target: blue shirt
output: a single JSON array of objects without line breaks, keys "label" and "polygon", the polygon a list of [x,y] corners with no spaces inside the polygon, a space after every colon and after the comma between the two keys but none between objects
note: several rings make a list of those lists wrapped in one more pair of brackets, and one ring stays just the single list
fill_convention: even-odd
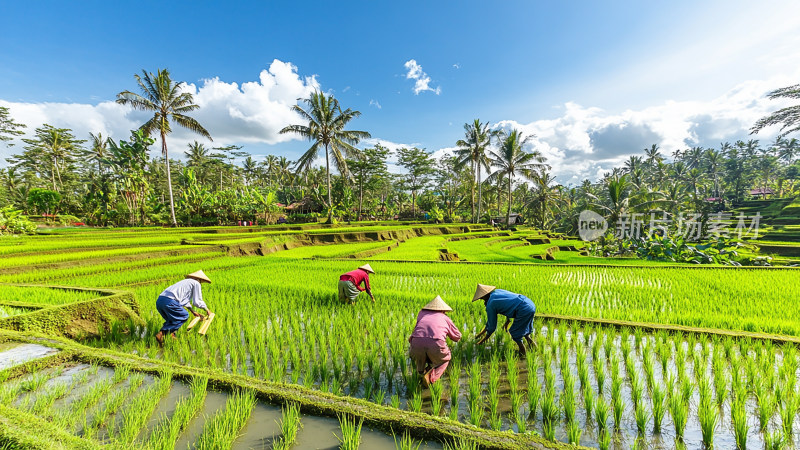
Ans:
[{"label": "blue shirt", "polygon": [[531,300],[525,296],[501,289],[495,289],[490,295],[486,305],[487,318],[486,331],[487,335],[493,333],[497,327],[497,315],[500,314],[510,318],[515,318],[518,311],[525,311],[527,312],[535,310],[535,306]]}]

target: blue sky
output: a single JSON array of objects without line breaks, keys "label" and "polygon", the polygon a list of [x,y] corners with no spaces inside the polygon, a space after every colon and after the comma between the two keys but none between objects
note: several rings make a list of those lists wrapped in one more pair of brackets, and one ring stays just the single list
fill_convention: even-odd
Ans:
[{"label": "blue sky", "polygon": [[[44,122],[74,128],[79,135],[100,131],[121,139],[142,117],[110,103],[121,90],[136,88],[133,73],[167,67],[175,78],[192,84],[202,109],[198,116],[220,144],[240,144],[256,155],[271,153],[296,158],[308,145],[275,133],[294,119],[288,109],[295,98],[317,87],[336,95],[342,105],[363,112],[351,127],[369,131],[375,140],[391,145],[416,145],[441,154],[463,135],[462,124],[476,118],[537,135],[533,145],[548,157],[559,182],[567,184],[596,176],[652,143],[660,143],[667,153],[684,145],[718,145],[721,140],[745,138],[754,118],[781,105],[762,99],[765,91],[800,81],[800,8],[793,1],[609,2],[255,2],[0,2],[0,105],[9,106],[14,117],[34,128]],[[169,141],[176,156],[194,136],[177,130]],[[417,79],[409,78],[409,68],[417,68]],[[14,149],[0,149],[0,157],[12,153]]]}]

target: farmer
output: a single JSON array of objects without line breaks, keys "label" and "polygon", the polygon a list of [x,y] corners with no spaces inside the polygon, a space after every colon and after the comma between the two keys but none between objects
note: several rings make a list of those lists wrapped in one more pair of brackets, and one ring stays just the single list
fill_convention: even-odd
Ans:
[{"label": "farmer", "polygon": [[422,308],[417,317],[416,326],[409,339],[410,344],[409,355],[416,365],[417,372],[423,376],[423,385],[426,387],[441,378],[445,371],[451,358],[451,353],[446,341],[447,336],[455,342],[461,340],[461,333],[446,313],[453,310],[438,296]]},{"label": "farmer", "polygon": [[[480,299],[484,300],[487,314],[487,322],[485,327],[475,338],[479,338],[484,335],[477,344],[482,344],[488,340],[497,327],[497,314],[507,317],[503,328],[509,333],[518,346],[521,354],[525,354],[525,348],[522,343],[524,338],[530,346],[534,344],[530,336],[532,332],[532,324],[536,310],[534,303],[526,296],[497,288],[493,286],[478,284],[472,302]],[[513,326],[509,327],[513,318]]]},{"label": "farmer", "polygon": [[[188,308],[195,317],[200,317],[203,321],[210,313],[202,298],[201,282],[212,283],[206,275],[200,270],[189,274],[182,280],[165,289],[159,296],[156,303],[157,310],[161,315],[165,322],[161,329],[155,336],[159,344],[163,345],[165,335],[171,332],[172,338],[176,338],[175,332],[185,323],[189,316],[185,308]],[[206,312],[205,318],[195,311],[194,307],[202,309]]]},{"label": "farmer", "polygon": [[[366,291],[374,304],[375,300],[370,288],[369,277],[370,273],[375,273],[369,264],[365,264],[357,269],[341,275],[338,284],[338,290],[339,300],[343,303],[355,304],[355,300],[362,291]],[[360,286],[363,281],[364,287]]]}]

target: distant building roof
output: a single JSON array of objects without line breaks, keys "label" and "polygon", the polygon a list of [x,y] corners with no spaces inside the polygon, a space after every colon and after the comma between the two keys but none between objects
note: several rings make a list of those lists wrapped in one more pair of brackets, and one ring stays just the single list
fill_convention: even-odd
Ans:
[{"label": "distant building roof", "polygon": [[758,189],[754,189],[750,190],[750,195],[773,195],[774,193],[773,189],[767,188],[756,188]]}]

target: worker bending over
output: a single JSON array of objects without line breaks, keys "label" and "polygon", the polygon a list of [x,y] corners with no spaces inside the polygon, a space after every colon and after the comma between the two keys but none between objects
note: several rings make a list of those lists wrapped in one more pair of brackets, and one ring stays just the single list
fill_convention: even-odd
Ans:
[{"label": "worker bending over", "polygon": [[417,372],[423,376],[423,385],[427,387],[430,384],[435,382],[442,377],[451,359],[451,352],[447,344],[446,338],[448,337],[455,342],[459,341],[462,337],[460,332],[446,313],[453,310],[437,295],[433,300],[423,307],[418,315],[416,325],[409,339],[410,344],[409,355],[416,365]]},{"label": "worker bending over", "polygon": [[[338,284],[338,293],[340,302],[344,303],[355,304],[356,299],[362,291],[366,291],[374,304],[375,300],[370,288],[369,273],[375,273],[369,264],[365,264],[357,269],[341,275]],[[364,287],[361,286],[363,281]]]},{"label": "worker bending over", "polygon": [[[211,283],[210,279],[201,270],[189,274],[182,280],[165,289],[159,296],[156,303],[157,309],[165,322],[161,329],[155,337],[159,344],[163,345],[165,335],[171,333],[172,337],[176,338],[175,332],[186,322],[189,316],[186,310],[187,306],[193,315],[204,320],[211,313],[202,298],[201,282]],[[195,311],[194,307],[204,310],[206,314],[204,317]]]},{"label": "worker bending over", "polygon": [[[497,327],[497,314],[507,317],[504,328],[518,345],[520,354],[525,354],[525,348],[522,343],[524,338],[530,346],[534,344],[530,336],[533,330],[532,325],[536,310],[534,303],[526,296],[487,285],[478,284],[472,302],[480,299],[484,300],[487,317],[486,326],[475,338],[483,337],[477,344],[482,344],[489,339]],[[513,325],[509,326],[513,319]]]}]

